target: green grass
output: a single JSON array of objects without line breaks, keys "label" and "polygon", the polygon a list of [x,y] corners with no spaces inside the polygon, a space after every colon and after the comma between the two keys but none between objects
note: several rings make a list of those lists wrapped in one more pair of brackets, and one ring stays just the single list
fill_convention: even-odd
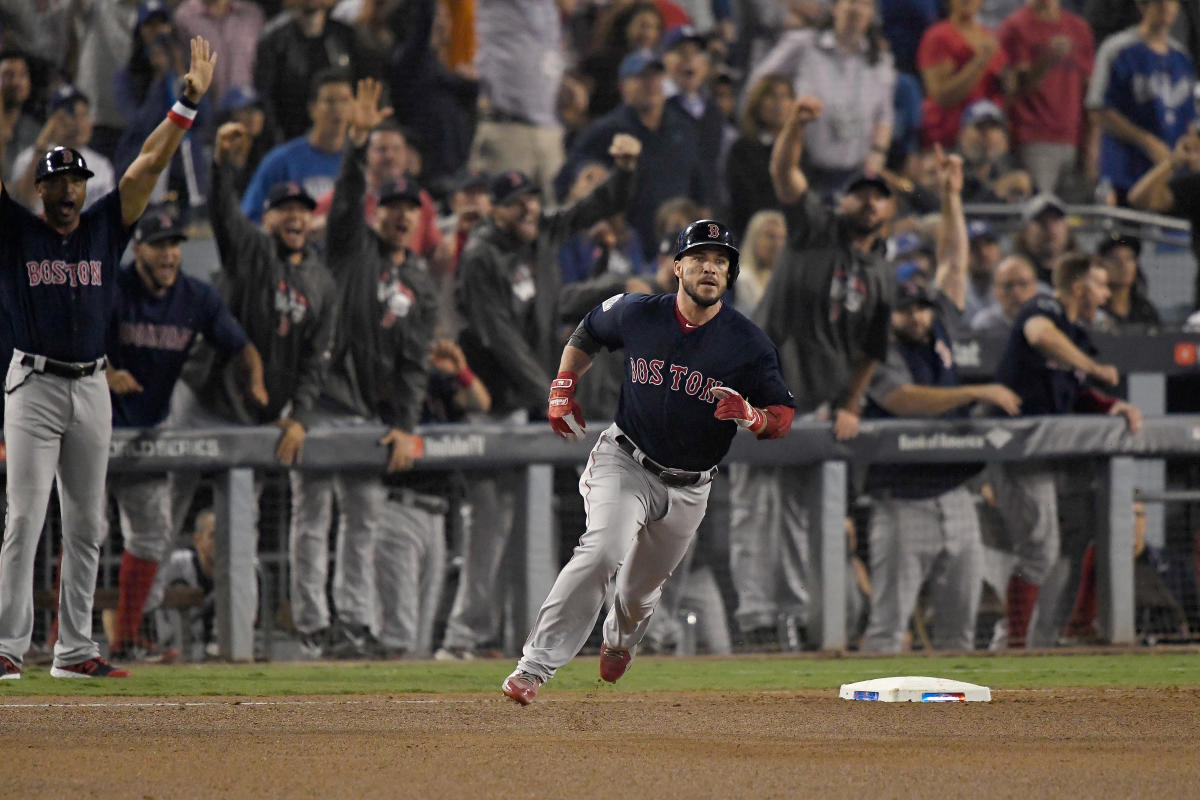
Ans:
[{"label": "green grass", "polygon": [[[605,690],[615,692],[646,691],[835,690],[843,683],[884,676],[924,675],[961,680],[1001,689],[1080,687],[1200,687],[1200,654],[1193,652],[1149,652],[1102,654],[909,656],[901,657],[751,657],[716,659],[638,658],[617,688],[599,683],[595,656],[582,656],[560,671],[553,684],[556,691]],[[489,660],[463,663],[432,662],[137,666],[130,679],[97,681],[51,679],[47,667],[28,666],[21,680],[0,682],[0,703],[7,697],[56,696],[100,697],[121,696],[170,697],[213,696],[267,697],[311,695],[495,693],[515,662]]]}]

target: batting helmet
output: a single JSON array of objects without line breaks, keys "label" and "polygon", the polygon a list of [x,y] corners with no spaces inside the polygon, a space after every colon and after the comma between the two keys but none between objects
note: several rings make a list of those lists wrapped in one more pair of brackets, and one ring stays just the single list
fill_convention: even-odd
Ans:
[{"label": "batting helmet", "polygon": [[82,154],[71,148],[59,146],[47,152],[38,162],[35,174],[35,183],[57,174],[72,173],[80,174],[87,179],[95,175],[88,167]]},{"label": "batting helmet", "polygon": [[733,233],[724,225],[712,219],[701,219],[688,225],[679,233],[675,258],[679,259],[689,250],[705,246],[717,246],[726,249],[729,259],[728,283],[731,288],[738,275],[739,250],[736,248]]}]

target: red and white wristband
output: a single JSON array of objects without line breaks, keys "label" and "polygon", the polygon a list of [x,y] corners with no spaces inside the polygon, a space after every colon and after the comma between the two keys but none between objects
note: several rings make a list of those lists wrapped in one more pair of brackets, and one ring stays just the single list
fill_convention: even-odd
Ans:
[{"label": "red and white wristband", "polygon": [[197,113],[197,106],[191,103],[185,98],[181,97],[175,103],[169,111],[167,115],[168,119],[181,128],[187,130],[191,128]]}]

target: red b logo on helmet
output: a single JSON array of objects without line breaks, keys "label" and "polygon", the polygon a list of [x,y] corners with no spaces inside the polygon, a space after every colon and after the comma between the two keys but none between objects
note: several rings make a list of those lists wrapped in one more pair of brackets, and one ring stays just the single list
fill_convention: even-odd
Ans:
[{"label": "red b logo on helmet", "polygon": [[708,232],[709,238],[714,239],[720,238],[720,229],[718,225],[714,223],[710,223],[708,226]]}]

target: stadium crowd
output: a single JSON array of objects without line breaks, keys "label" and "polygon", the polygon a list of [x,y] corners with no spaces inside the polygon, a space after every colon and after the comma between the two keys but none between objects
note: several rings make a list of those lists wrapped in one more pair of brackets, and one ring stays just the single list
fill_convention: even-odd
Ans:
[{"label": "stadium crowd", "polygon": [[[466,659],[498,649],[503,565],[520,502],[514,475],[414,472],[420,422],[540,423],[564,339],[589,309],[618,292],[674,292],[675,235],[693,219],[722,219],[738,234],[742,271],[728,301],[758,322],[778,345],[799,413],[853,438],[861,418],[1113,412],[1136,434],[1141,413],[1117,395],[1121,377],[1092,348],[1089,332],[1161,323],[1147,290],[1140,238],[1115,232],[1086,253],[1071,227],[1068,206],[1093,203],[1171,213],[1200,226],[1196,61],[1200,53],[1200,6],[1178,0],[48,0],[0,0],[0,175],[10,195],[38,213],[37,163],[52,146],[73,147],[89,167],[88,202],[105,196],[179,96],[188,38],[204,36],[219,55],[212,86],[136,229],[107,352],[116,426],[278,425],[280,468],[302,466],[305,434],[315,426],[383,425],[386,471],[327,475],[289,469],[289,627],[305,657]],[[1045,645],[1093,634],[1094,600],[1054,598],[1030,625],[1041,585],[1063,552],[1082,559],[1088,533],[1059,531],[1058,500],[1080,491],[1080,477],[1048,463],[1007,470],[981,464],[928,469],[875,465],[852,479],[856,513],[846,519],[858,578],[850,589],[851,640],[872,652],[906,649],[923,585],[933,647],[971,649],[985,581],[1005,603],[998,645]],[[737,465],[721,476],[697,544],[667,587],[646,644],[668,651],[681,645],[680,606],[722,608],[706,646],[783,647],[804,629],[811,585],[803,473]],[[195,475],[111,476],[124,552],[110,650],[115,660],[146,658],[156,650],[142,623],[175,572],[211,590],[211,532],[196,553],[169,553],[194,508]],[[1008,342],[995,383],[965,384],[955,371],[953,341],[980,334]],[[578,396],[590,419],[612,419],[624,360],[599,356]],[[185,239],[213,240],[219,263],[210,285],[181,273]],[[963,209],[973,203],[1009,204],[1019,224],[1012,235]],[[1002,528],[1011,556],[991,565],[989,526]]]}]

